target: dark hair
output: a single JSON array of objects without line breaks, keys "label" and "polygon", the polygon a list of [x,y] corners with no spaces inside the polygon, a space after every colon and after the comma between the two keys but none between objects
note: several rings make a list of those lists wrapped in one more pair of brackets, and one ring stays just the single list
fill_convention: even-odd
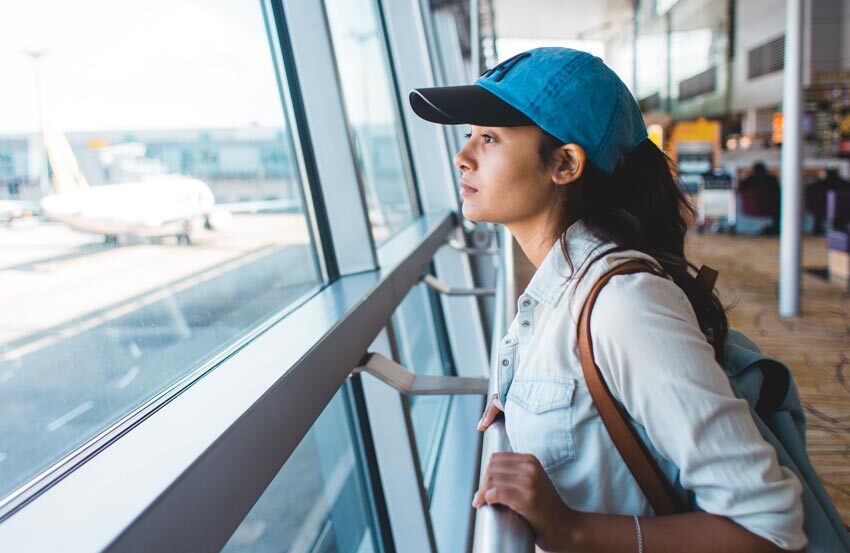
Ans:
[{"label": "dark hair", "polygon": [[753,172],[759,174],[763,174],[767,172],[767,169],[765,164],[761,161],[756,161],[753,165]]},{"label": "dark hair", "polygon": [[[607,174],[588,160],[578,181],[568,186],[553,185],[553,238],[557,237],[563,252],[573,270],[564,233],[574,223],[580,220],[598,238],[616,245],[595,256],[585,267],[579,278],[583,277],[589,266],[604,256],[615,251],[636,250],[652,256],[683,291],[692,305],[702,331],[714,349],[716,360],[721,361],[728,328],[725,311],[717,295],[696,278],[696,267],[685,258],[684,248],[688,222],[694,220],[695,213],[679,187],[671,160],[651,141],[646,139],[622,158],[611,174]],[[539,150],[541,162],[547,166],[554,163],[553,155],[564,143],[544,131]]]}]

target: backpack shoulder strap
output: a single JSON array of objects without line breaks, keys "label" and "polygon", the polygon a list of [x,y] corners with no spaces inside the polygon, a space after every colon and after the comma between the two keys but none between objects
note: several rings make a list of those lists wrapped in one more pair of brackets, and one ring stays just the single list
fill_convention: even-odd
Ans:
[{"label": "backpack shoulder strap", "polygon": [[645,272],[658,273],[650,264],[640,261],[629,261],[611,270],[596,282],[583,306],[578,323],[578,345],[583,374],[593,401],[614,444],[636,481],[657,515],[666,515],[684,512],[671,486],[644,444],[627,421],[622,408],[613,397],[594,359],[590,329],[590,316],[597,297],[604,286],[613,276]]}]

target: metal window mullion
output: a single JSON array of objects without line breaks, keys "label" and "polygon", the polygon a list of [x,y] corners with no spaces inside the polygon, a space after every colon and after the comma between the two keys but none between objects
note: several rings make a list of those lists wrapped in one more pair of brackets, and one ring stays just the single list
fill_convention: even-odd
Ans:
[{"label": "metal window mullion", "polygon": [[[435,86],[432,60],[428,50],[422,3],[417,0],[382,0],[400,97],[405,98],[412,88]],[[421,120],[407,108],[402,111],[406,120],[414,166],[420,188],[419,193],[424,213],[447,210],[458,212],[455,178],[443,128]],[[482,322],[477,300],[472,297],[445,297],[441,297],[449,343],[458,376],[483,377],[488,373],[488,358]],[[434,498],[447,499],[457,507],[468,504],[467,491],[471,491],[477,482],[477,457],[471,444],[462,440],[464,432],[446,432],[443,446],[447,451],[466,448],[472,452],[465,458],[443,458],[434,485]],[[457,511],[431,508],[436,543],[442,551],[464,551],[470,539],[472,524],[471,517],[458,516]],[[434,261],[436,277],[453,287],[474,288],[474,284],[468,256],[445,246],[435,254]],[[479,414],[473,413],[474,409],[450,409],[447,428],[474,428]],[[462,232],[457,228],[457,237],[463,242]]]},{"label": "metal window mullion", "polygon": [[361,476],[367,495],[366,501],[370,508],[370,513],[373,524],[373,529],[377,531],[373,538],[377,545],[378,553],[393,553],[397,551],[393,540],[383,487],[379,474],[375,444],[368,414],[361,376],[354,373],[349,379],[346,392],[348,406],[350,430],[359,464]]},{"label": "metal window mullion", "polygon": [[302,106],[316,164],[319,182],[312,185],[319,187],[332,238],[339,274],[344,275],[374,269],[377,265],[374,242],[372,238],[364,197],[362,193],[353,145],[349,133],[341,89],[337,73],[330,32],[322,2],[295,0],[280,0],[283,19],[295,23],[282,26],[287,34],[285,43],[290,50],[292,67],[286,67],[291,80],[296,76],[300,94],[298,99]]},{"label": "metal window mullion", "polygon": [[309,186],[313,182],[317,182],[315,164],[309,144],[309,133],[303,126],[303,111],[297,111],[293,101],[293,92],[298,90],[297,83],[288,79],[283,58],[287,55],[281,46],[281,41],[284,37],[281,31],[282,19],[279,14],[281,8],[272,0],[261,0],[260,5],[278,91],[282,105],[286,128],[290,131],[289,152],[295,162],[300,195],[308,220],[308,230],[313,247],[313,255],[322,280],[326,282],[335,279],[339,274],[331,236],[327,225],[320,224],[326,217],[321,199],[317,193],[317,187]]},{"label": "metal window mullion", "polygon": [[[421,224],[401,231],[397,263],[387,269],[342,277],[246,345],[130,431],[63,478],[0,525],[0,550],[24,551],[81,550],[147,551],[170,550],[201,551],[221,549],[358,362],[410,288],[415,284],[454,224],[453,216],[425,216]],[[42,531],[48,520],[51,532]]]},{"label": "metal window mullion", "polygon": [[[404,109],[404,114],[414,157],[413,161],[420,185],[420,195],[425,214],[447,210],[458,211],[453,172],[446,160],[449,159],[445,137],[441,127],[424,121],[415,116],[410,109]],[[404,97],[412,88],[433,85],[434,80],[430,55],[428,51],[420,5],[417,0],[383,0],[388,33],[396,64],[397,86]],[[476,298],[442,298],[442,302],[449,332],[449,339],[458,374],[462,376],[484,376],[487,369],[487,349]],[[435,275],[450,286],[469,288],[474,287],[468,256],[448,248],[441,248],[434,257]]]},{"label": "metal window mullion", "polygon": [[[435,541],[428,508],[427,496],[423,487],[416,446],[404,398],[399,392],[369,374],[363,374],[361,378],[377,461],[396,550],[414,553],[436,553]],[[377,352],[390,358],[394,357],[393,346],[386,329],[378,335],[369,350]]]}]

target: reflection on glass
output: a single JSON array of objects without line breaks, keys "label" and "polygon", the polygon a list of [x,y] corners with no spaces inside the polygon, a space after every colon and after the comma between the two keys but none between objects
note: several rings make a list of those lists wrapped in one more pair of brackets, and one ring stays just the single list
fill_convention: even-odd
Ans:
[{"label": "reflection on glass", "polygon": [[[397,343],[402,364],[419,374],[435,375],[448,374],[451,370],[442,353],[440,336],[438,336],[430,290],[422,283],[413,287],[394,314],[392,320],[397,336]],[[449,396],[413,396],[411,400],[411,418],[422,472],[427,477],[433,470],[433,463],[442,430],[443,415],[448,406]]]},{"label": "reflection on glass", "polygon": [[[706,106],[686,105],[691,96],[679,99],[679,84],[714,68],[715,88],[700,94],[714,93],[718,102],[726,89],[726,65],[728,61],[728,7],[726,3],[709,0],[693,0],[689,2],[674,3],[662,10],[652,3],[641,4],[637,14],[640,24],[630,30],[637,28],[638,33],[635,44],[637,75],[636,96],[643,99],[657,93],[664,109],[671,109],[685,119],[699,115],[706,110]],[[621,38],[617,42],[622,47],[611,49],[613,59],[621,58],[631,47]]]},{"label": "reflection on glass", "polygon": [[316,553],[334,552],[371,553],[377,550],[365,489],[353,444],[351,427],[346,409],[345,388],[338,392],[241,524],[223,549],[227,553],[307,552]]},{"label": "reflection on glass", "polygon": [[0,18],[0,60],[6,85],[0,91],[0,222],[0,360],[0,497],[172,385],[261,322],[316,286],[318,276],[314,251],[302,205],[296,154],[277,85],[260,3],[231,1],[155,2],[135,4],[82,1],[20,4],[15,18]]},{"label": "reflection on glass", "polygon": [[399,116],[393,90],[389,61],[386,53],[380,21],[374,0],[326,0],[325,5],[330,26],[347,115],[354,140],[373,236],[377,243],[382,242],[411,220],[414,216],[410,191],[411,181],[406,165]]}]

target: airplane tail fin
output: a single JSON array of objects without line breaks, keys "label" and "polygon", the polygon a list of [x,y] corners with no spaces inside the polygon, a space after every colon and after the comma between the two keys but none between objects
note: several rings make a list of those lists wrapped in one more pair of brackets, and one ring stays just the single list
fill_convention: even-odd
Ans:
[{"label": "airplane tail fin", "polygon": [[53,172],[53,183],[57,193],[61,193],[88,187],[88,182],[80,169],[76,158],[64,133],[58,129],[48,128],[44,132],[44,142],[51,168]]}]

